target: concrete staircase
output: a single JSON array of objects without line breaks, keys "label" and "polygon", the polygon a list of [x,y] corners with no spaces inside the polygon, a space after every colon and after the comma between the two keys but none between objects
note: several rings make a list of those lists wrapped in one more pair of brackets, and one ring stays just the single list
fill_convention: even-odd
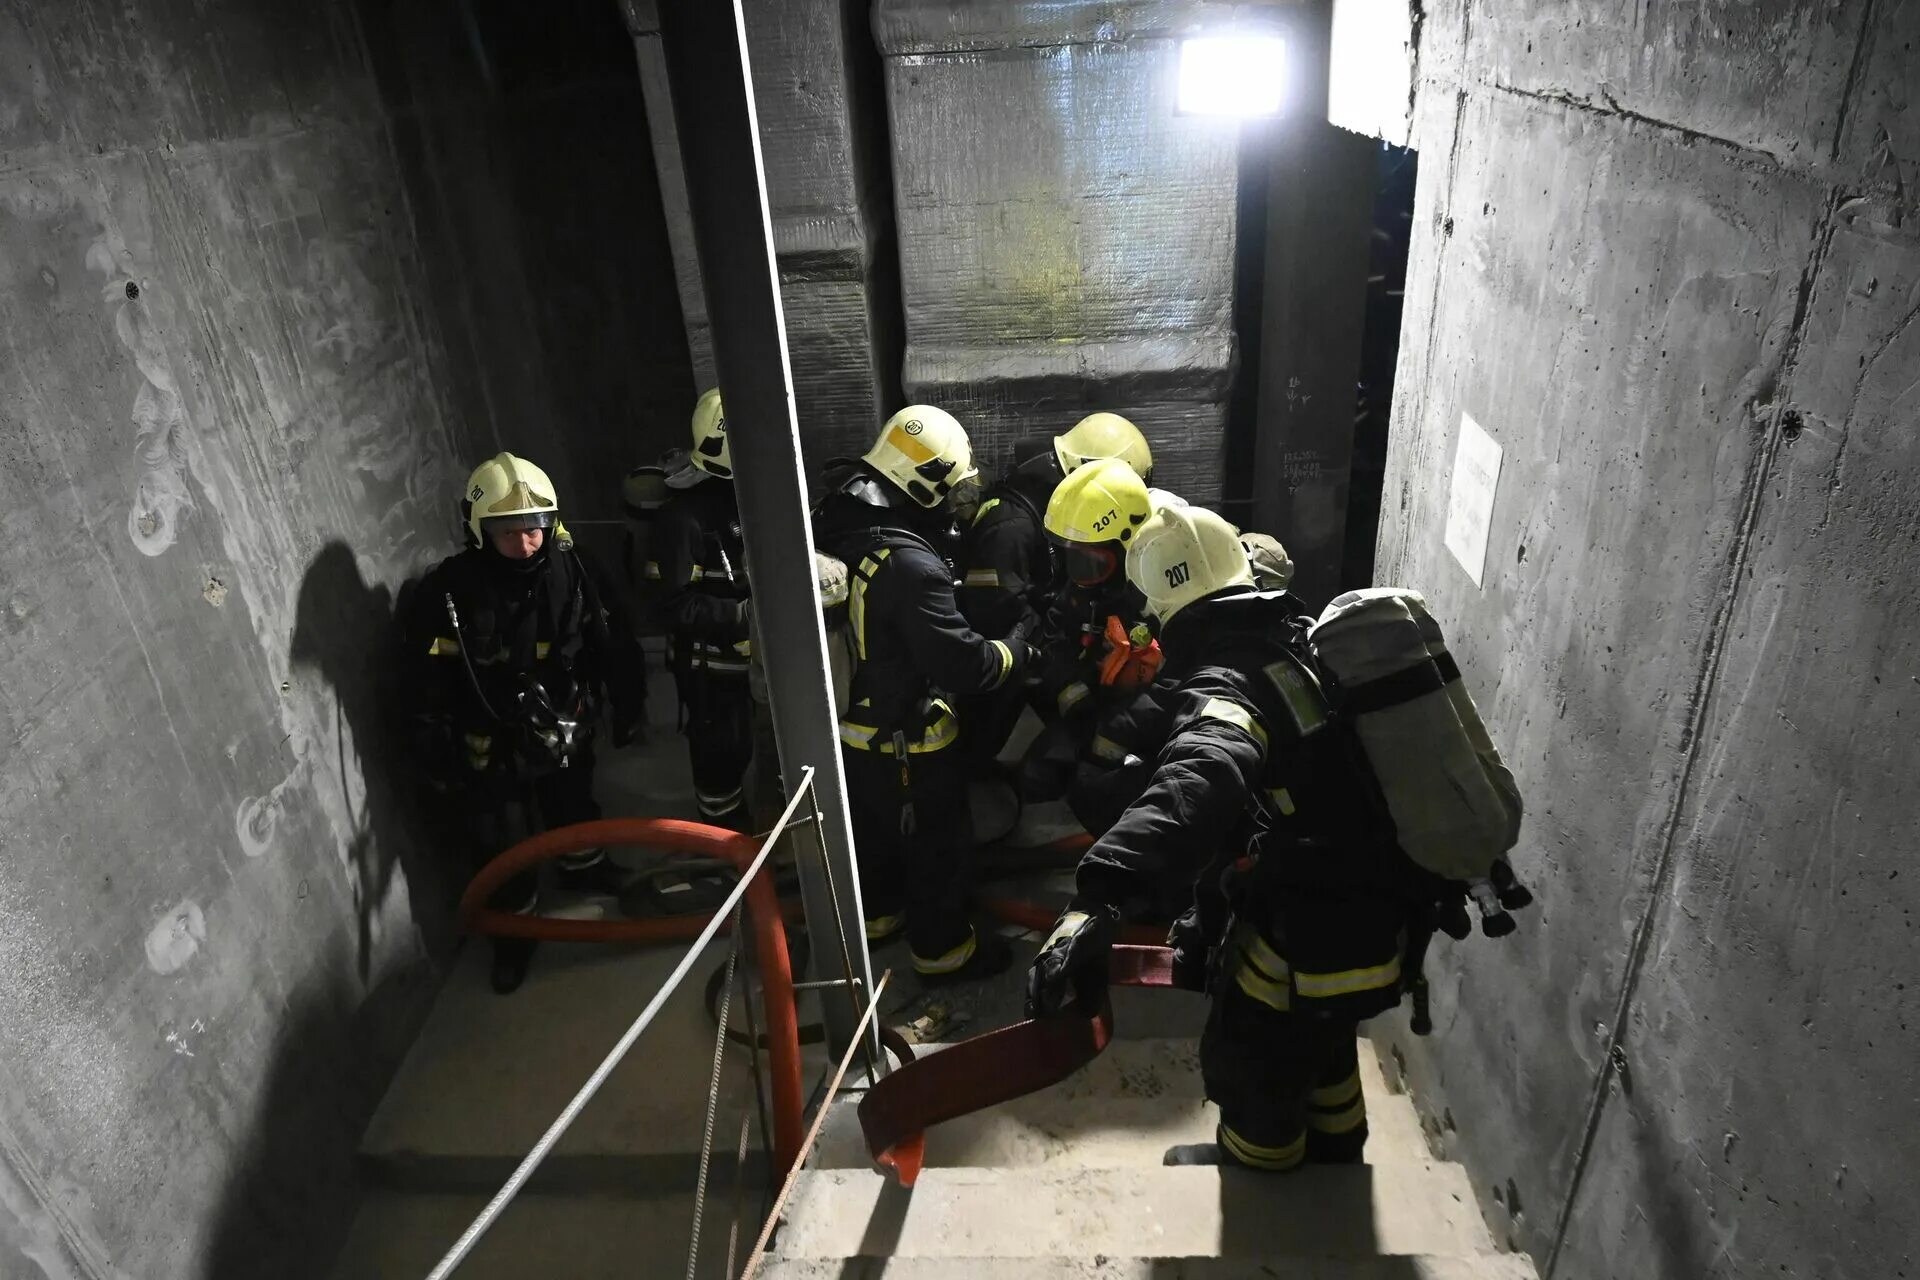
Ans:
[{"label": "concrete staircase", "polygon": [[1360,1047],[1371,1134],[1363,1166],[1306,1169],[1280,1177],[1201,1167],[1164,1168],[1160,1159],[1168,1145],[1212,1140],[1216,1112],[1202,1097],[1197,1056],[1192,1039],[1119,1040],[1089,1067],[1057,1088],[942,1126],[928,1136],[926,1169],[910,1193],[870,1172],[851,1099],[838,1104],[786,1211],[774,1254],[760,1274],[772,1280],[885,1276],[911,1280],[1037,1280],[1041,1277],[1290,1277],[1306,1280],[1533,1280],[1528,1259],[1500,1251],[1488,1232],[1461,1167],[1432,1159],[1409,1098],[1388,1088],[1369,1043]]},{"label": "concrete staircase", "polygon": [[[1528,1259],[1500,1251],[1486,1229],[1462,1168],[1432,1158],[1409,1098],[1390,1087],[1368,1042],[1360,1056],[1371,1134],[1363,1166],[1306,1169],[1281,1177],[1160,1164],[1168,1145],[1211,1140],[1216,1112],[1203,1098],[1194,1036],[1200,1002],[1167,993],[1119,992],[1119,1022],[1153,1037],[1119,1040],[1085,1069],[1055,1088],[936,1128],[928,1137],[926,1170],[910,1192],[870,1169],[851,1093],[833,1105],[760,1274],[770,1280],[883,1277],[917,1280],[1283,1276],[1318,1280],[1531,1280]],[[447,992],[363,1142],[363,1159],[375,1188],[338,1263],[338,1280],[420,1278],[481,1207],[673,961],[673,952],[545,954],[523,994],[503,1001],[485,991],[481,948],[448,984]],[[626,1065],[459,1274],[466,1280],[683,1274],[711,1027],[688,990]],[[749,1104],[742,1053],[734,1054],[722,1108],[700,1276],[723,1277],[730,1227],[741,1255],[759,1227],[760,1194],[734,1206],[731,1146]],[[981,991],[973,1031],[1003,1019],[1013,992]]]}]

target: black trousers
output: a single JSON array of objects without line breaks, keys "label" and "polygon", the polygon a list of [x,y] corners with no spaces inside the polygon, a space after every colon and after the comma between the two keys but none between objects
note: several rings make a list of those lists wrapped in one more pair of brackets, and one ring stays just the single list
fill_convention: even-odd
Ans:
[{"label": "black trousers", "polygon": [[1226,1154],[1237,1163],[1278,1172],[1306,1161],[1342,1163],[1358,1161],[1367,1137],[1365,1103],[1358,1071],[1355,1021],[1297,1013],[1275,1007],[1276,993],[1285,987],[1251,983],[1268,998],[1252,995],[1238,980],[1238,965],[1248,963],[1229,954],[1220,972],[1201,1044],[1202,1069],[1207,1095],[1220,1109],[1219,1141]]},{"label": "black trousers", "polygon": [[940,961],[973,939],[968,912],[972,842],[966,759],[958,745],[910,756],[904,781],[898,757],[891,753],[842,745],[865,916],[870,922],[905,911],[908,943],[920,967]]},{"label": "black trousers", "polygon": [[687,671],[679,681],[680,696],[687,712],[686,733],[697,805],[703,820],[721,826],[738,827],[745,824],[744,779],[753,751],[753,706],[747,674],[716,673],[696,668]]},{"label": "black trousers", "polygon": [[[502,851],[540,831],[600,818],[603,812],[593,795],[594,755],[590,744],[576,756],[569,767],[523,781],[488,774],[476,776],[471,785],[449,799],[459,808],[459,827],[464,830],[468,863],[476,873]],[[537,873],[532,868],[507,880],[489,901],[490,908],[512,912],[532,911],[537,901]],[[560,858],[560,865],[571,868],[590,866],[604,856],[603,850],[594,849]]]}]

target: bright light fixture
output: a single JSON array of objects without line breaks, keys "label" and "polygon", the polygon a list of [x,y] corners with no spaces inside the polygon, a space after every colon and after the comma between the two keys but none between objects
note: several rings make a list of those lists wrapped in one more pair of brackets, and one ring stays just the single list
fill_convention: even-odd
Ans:
[{"label": "bright light fixture", "polygon": [[1285,42],[1279,36],[1246,34],[1188,38],[1181,43],[1177,109],[1184,114],[1219,115],[1243,117],[1270,116],[1278,112],[1283,98]]}]

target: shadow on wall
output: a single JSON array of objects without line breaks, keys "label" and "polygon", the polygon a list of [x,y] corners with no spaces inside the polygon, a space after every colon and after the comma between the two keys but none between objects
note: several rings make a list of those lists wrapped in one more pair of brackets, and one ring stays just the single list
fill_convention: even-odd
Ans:
[{"label": "shadow on wall", "polygon": [[[317,672],[331,691],[337,757],[328,784],[341,787],[354,827],[345,852],[354,918],[320,947],[320,959],[286,1013],[256,1114],[215,1209],[203,1274],[210,1280],[316,1280],[327,1275],[358,1207],[354,1164],[359,1138],[438,988],[435,973],[408,948],[380,946],[381,913],[400,876],[428,957],[443,960],[453,944],[452,891],[408,765],[394,593],[366,581],[348,544],[329,542],[308,567],[298,596],[290,656],[294,669]],[[382,951],[404,959],[375,966]]]},{"label": "shadow on wall", "polygon": [[433,834],[410,765],[406,743],[403,675],[396,613],[414,584],[403,585],[397,602],[385,586],[366,583],[351,548],[340,541],[326,545],[305,572],[298,598],[290,654],[292,668],[317,671],[332,692],[337,751],[333,778],[355,823],[348,854],[358,928],[357,963],[361,982],[370,980],[376,919],[398,873],[404,877],[415,925],[430,956],[445,957],[453,940],[449,884],[442,859],[433,858]]}]

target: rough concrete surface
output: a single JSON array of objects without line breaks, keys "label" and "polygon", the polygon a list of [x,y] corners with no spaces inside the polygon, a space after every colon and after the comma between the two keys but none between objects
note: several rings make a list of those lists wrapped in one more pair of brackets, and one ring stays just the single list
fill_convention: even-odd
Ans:
[{"label": "rough concrete surface", "polygon": [[[445,948],[450,887],[430,863],[390,724],[390,615],[405,580],[451,550],[452,505],[475,454],[509,437],[469,375],[485,343],[445,343],[423,239],[441,244],[452,219],[418,228],[414,158],[396,138],[372,65],[392,52],[378,6],[269,4],[253,0],[0,5],[0,322],[9,374],[0,385],[0,456],[10,496],[0,516],[10,555],[0,578],[0,860],[0,1272],[12,1280],[321,1275],[348,1222],[353,1142],[433,993],[428,955]],[[493,296],[526,286],[511,272],[491,279]]]},{"label": "rough concrete surface", "polygon": [[789,1258],[921,1257],[1083,1258],[1092,1253],[1127,1256],[1268,1258],[1490,1253],[1492,1249],[1465,1176],[1456,1165],[1401,1165],[1307,1167],[1284,1179],[1202,1166],[1077,1169],[924,1169],[911,1191],[865,1170],[806,1170],[800,1176],[785,1211],[776,1253]]},{"label": "rough concrete surface", "polygon": [[[1422,166],[1378,575],[1426,590],[1530,804],[1516,864],[1541,899],[1507,943],[1442,944],[1431,966],[1437,1034],[1421,1042],[1395,1017],[1376,1029],[1404,1064],[1439,1150],[1464,1162],[1501,1227],[1559,1277],[1888,1276],[1911,1271],[1911,1233],[1898,1210],[1920,1190],[1902,1135],[1920,1125],[1908,992],[1915,891],[1897,853],[1920,811],[1901,778],[1918,694],[1902,610],[1913,552],[1916,268],[1909,98],[1920,64],[1913,5],[1760,5],[1762,12],[1565,5],[1426,13],[1416,131]],[[1454,451],[1464,412],[1504,448],[1482,589],[1443,546]]]},{"label": "rough concrete surface", "polygon": [[429,994],[417,917],[433,933],[439,889],[419,871],[380,722],[387,618],[399,583],[441,552],[446,506],[460,469],[432,371],[440,355],[415,303],[420,273],[398,174],[355,24],[343,6],[153,3],[6,6],[0,16],[0,321],[10,370],[0,394],[0,448],[12,497],[0,515],[10,555],[0,586],[0,965],[0,1274],[25,1278],[304,1275],[344,1228],[351,1141]]}]

